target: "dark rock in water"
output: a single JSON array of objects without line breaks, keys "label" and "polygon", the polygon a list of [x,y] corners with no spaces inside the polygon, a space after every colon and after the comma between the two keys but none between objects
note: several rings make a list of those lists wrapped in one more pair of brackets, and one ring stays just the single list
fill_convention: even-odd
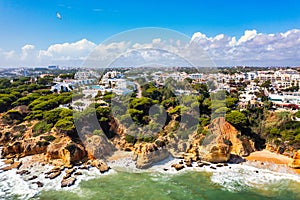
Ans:
[{"label": "dark rock in water", "polygon": [[254,172],[259,173],[259,171],[257,170]]},{"label": "dark rock in water", "polygon": [[77,172],[73,174],[77,176],[79,175],[82,175],[82,172]]},{"label": "dark rock in water", "polygon": [[67,179],[67,178],[71,177],[71,174],[67,173],[66,174],[63,178],[63,179]]},{"label": "dark rock in water", "polygon": [[37,184],[38,186],[39,187],[43,187],[44,184],[42,182],[38,181],[36,182],[32,182],[32,184]]},{"label": "dark rock in water", "polygon": [[192,162],[186,162],[186,166],[188,167],[192,167]]},{"label": "dark rock in water", "polygon": [[225,166],[228,166],[228,164],[226,163],[222,164]]},{"label": "dark rock in water", "polygon": [[69,169],[65,171],[66,173],[66,174],[63,178],[63,179],[67,179],[67,178],[71,177],[71,176],[76,170],[76,168],[71,168],[73,169]]},{"label": "dark rock in water", "polygon": [[179,164],[183,164],[183,163],[182,159],[180,162],[179,160]]},{"label": "dark rock in water", "polygon": [[228,163],[238,164],[246,161],[246,160],[239,156],[234,154],[231,154],[229,159]]},{"label": "dark rock in water", "polygon": [[198,163],[198,167],[202,167],[206,164],[200,162]]},{"label": "dark rock in water", "polygon": [[44,173],[47,175],[58,172],[63,171],[61,170],[64,170],[59,167],[54,167],[54,168],[47,172]]},{"label": "dark rock in water", "polygon": [[182,164],[174,164],[170,166],[173,167],[178,171],[184,168],[184,165]]},{"label": "dark rock in water", "polygon": [[12,165],[1,168],[0,170],[6,171],[16,168],[18,169],[22,164],[21,160],[20,162],[14,162]]},{"label": "dark rock in water", "polygon": [[23,175],[27,175],[31,173],[30,171],[26,170],[19,170],[21,171],[17,171],[16,174],[18,174],[22,176]]},{"label": "dark rock in water", "polygon": [[262,163],[261,161],[261,165],[264,165],[263,161]]},{"label": "dark rock in water", "polygon": [[216,167],[221,167],[225,166],[221,163],[218,163],[217,165],[216,163]]},{"label": "dark rock in water", "polygon": [[168,171],[168,169],[166,168],[162,169],[165,171]]},{"label": "dark rock in water", "polygon": [[212,166],[209,167],[212,169],[216,169],[216,167]]},{"label": "dark rock in water", "polygon": [[61,171],[57,171],[57,172],[52,173],[46,176],[46,178],[53,179],[60,175],[61,173]]},{"label": "dark rock in water", "polygon": [[72,178],[64,179],[61,181],[61,187],[69,187],[75,184],[76,178],[74,177],[70,177]]},{"label": "dark rock in water", "polygon": [[29,178],[28,177],[28,181],[30,181],[36,179],[38,176],[35,175]]}]

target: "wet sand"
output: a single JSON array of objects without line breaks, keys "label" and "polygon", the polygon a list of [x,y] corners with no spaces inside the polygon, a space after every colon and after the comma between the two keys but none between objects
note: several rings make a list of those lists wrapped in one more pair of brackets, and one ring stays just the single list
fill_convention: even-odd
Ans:
[{"label": "wet sand", "polygon": [[[252,153],[247,157],[244,158],[248,161],[253,161],[265,163],[271,163],[287,167],[288,169],[288,163],[293,159],[286,156],[268,151],[269,150],[264,150],[260,151],[257,151]],[[300,169],[293,169],[293,171],[299,174],[300,174]]]}]

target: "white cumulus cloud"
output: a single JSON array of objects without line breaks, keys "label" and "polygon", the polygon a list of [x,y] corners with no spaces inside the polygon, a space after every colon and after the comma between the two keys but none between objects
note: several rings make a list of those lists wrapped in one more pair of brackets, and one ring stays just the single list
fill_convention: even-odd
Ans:
[{"label": "white cumulus cloud", "polygon": [[[139,63],[152,61],[159,62],[159,58],[164,59],[163,63],[167,64],[169,58],[171,64],[176,59],[180,57],[189,61],[194,61],[191,63],[200,63],[209,56],[212,62],[218,66],[249,65],[264,66],[277,65],[300,65],[300,30],[294,29],[281,33],[260,33],[256,30],[245,30],[241,37],[229,36],[221,33],[215,36],[210,37],[203,33],[197,32],[192,35],[191,40],[193,48],[186,48],[186,41],[182,41],[171,38],[169,40],[160,38],[153,38],[147,43],[141,43],[128,41],[116,41],[104,44],[97,45],[91,41],[84,39],[77,41],[51,45],[45,49],[38,49],[32,44],[26,44],[20,49],[6,50],[0,49],[0,66],[45,66],[53,64],[61,65],[74,66],[88,65],[95,61],[93,64],[106,66],[115,60],[121,58],[126,59],[126,64],[130,65],[130,63],[138,60]],[[153,50],[145,51],[142,49],[157,49],[158,51]],[[126,51],[131,51],[131,53],[126,53]],[[139,53],[138,49],[142,50]]]}]

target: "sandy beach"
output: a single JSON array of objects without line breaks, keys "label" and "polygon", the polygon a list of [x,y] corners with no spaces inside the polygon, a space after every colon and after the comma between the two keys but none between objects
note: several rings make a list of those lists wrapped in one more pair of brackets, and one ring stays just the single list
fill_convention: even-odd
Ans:
[{"label": "sandy beach", "polygon": [[[266,164],[270,163],[275,164],[289,168],[288,165],[288,163],[293,159],[286,156],[268,151],[269,150],[264,150],[260,151],[257,151],[252,153],[247,157],[244,158],[248,161],[262,162],[260,163]],[[295,172],[299,174],[300,174],[300,169],[291,169]]]}]

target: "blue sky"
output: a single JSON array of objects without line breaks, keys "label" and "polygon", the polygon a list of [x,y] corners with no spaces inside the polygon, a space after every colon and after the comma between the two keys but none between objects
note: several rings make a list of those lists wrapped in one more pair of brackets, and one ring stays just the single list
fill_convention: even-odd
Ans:
[{"label": "blue sky", "polygon": [[[300,1],[295,0],[275,1],[261,1],[257,0],[247,1],[230,0],[225,1],[211,0],[196,0],[174,1],[164,0],[140,1],[136,0],[116,1],[103,0],[99,1],[63,0],[25,0],[0,0],[0,48],[3,51],[17,50],[28,44],[34,45],[36,49],[47,49],[50,45],[68,42],[75,42],[85,38],[93,43],[98,44],[111,35],[130,29],[142,27],[161,27],[173,29],[181,32],[191,37],[196,32],[200,32],[204,34],[208,37],[213,37],[219,34],[224,34],[228,36],[240,38],[244,33],[245,30],[256,30],[260,33],[277,33],[300,28]],[[56,18],[57,10],[62,16],[62,21]]]}]

